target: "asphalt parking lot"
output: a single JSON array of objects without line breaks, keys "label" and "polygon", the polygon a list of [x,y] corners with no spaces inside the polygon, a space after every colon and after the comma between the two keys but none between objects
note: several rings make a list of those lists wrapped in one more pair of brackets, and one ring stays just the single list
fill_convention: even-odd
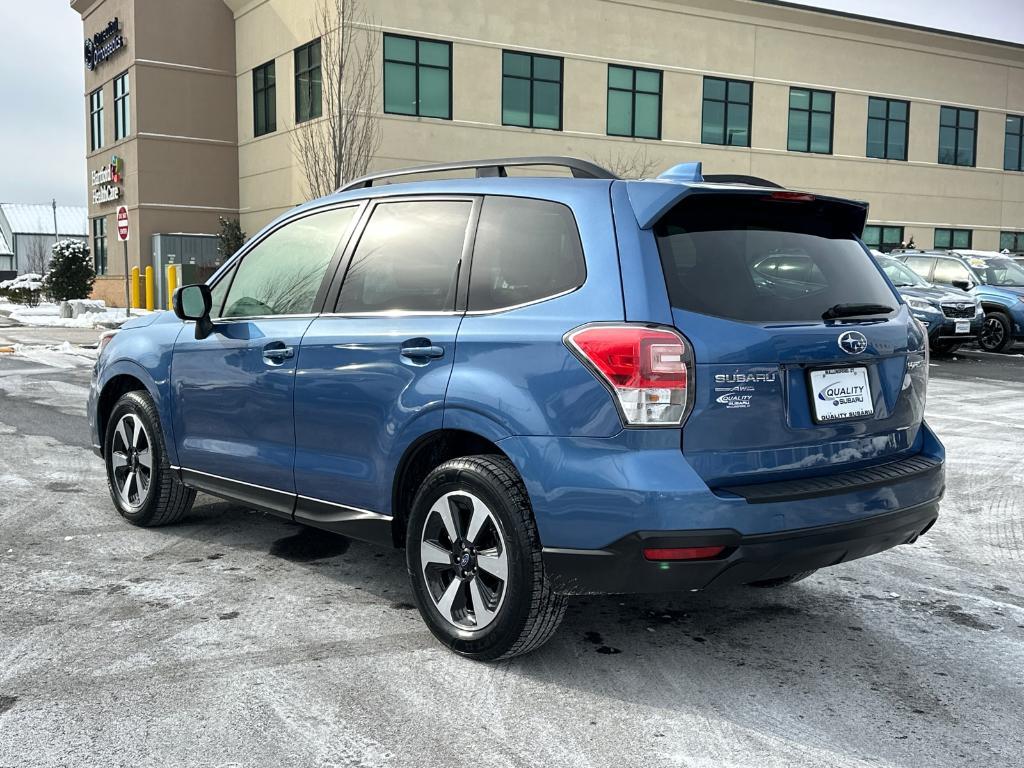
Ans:
[{"label": "asphalt parking lot", "polygon": [[928,417],[948,449],[948,493],[938,525],[916,544],[828,570],[792,588],[687,595],[574,600],[558,636],[532,656],[492,665],[463,661],[438,646],[414,610],[402,555],[296,526],[244,507],[200,496],[192,514],[178,527],[136,529],[119,519],[109,500],[101,463],[89,451],[84,406],[89,360],[70,355],[0,356],[0,766],[757,766],[1021,766],[1024,694],[1024,358],[965,353],[933,362]]}]

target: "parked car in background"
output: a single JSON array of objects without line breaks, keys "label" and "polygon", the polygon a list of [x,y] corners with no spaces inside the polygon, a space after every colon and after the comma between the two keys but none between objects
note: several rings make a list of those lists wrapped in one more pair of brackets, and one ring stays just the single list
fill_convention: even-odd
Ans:
[{"label": "parked car in background", "polygon": [[936,286],[931,284],[898,259],[872,251],[873,256],[908,304],[913,315],[924,324],[928,331],[930,347],[933,352],[939,354],[949,354],[955,351],[964,343],[976,341],[982,332],[985,317],[980,301],[970,294],[957,288]]},{"label": "parked car in background", "polygon": [[[569,158],[520,158],[431,166],[376,174],[286,213],[254,237],[205,284],[184,285],[173,296],[174,311],[132,320],[105,341],[95,368],[88,406],[94,449],[104,458],[113,505],[132,524],[155,527],[181,519],[200,490],[262,508],[289,520],[405,550],[412,591],[426,625],[445,646],[474,659],[508,658],[534,649],[550,638],[564,615],[567,594],[686,592],[733,585],[784,586],[823,568],[912,542],[934,525],[945,486],[943,446],[923,419],[928,373],[926,335],[857,239],[867,218],[867,203],[788,190],[751,177],[703,177],[699,163],[675,167],[655,180],[625,181],[590,163]],[[375,185],[389,177],[472,169],[479,177]],[[507,177],[506,167],[566,166],[575,178]]]},{"label": "parked car in background", "polygon": [[923,278],[934,284],[965,290],[980,301],[985,314],[985,323],[978,342],[982,349],[992,352],[1006,352],[1015,342],[1024,341],[1024,267],[1008,256],[995,252],[970,250],[944,251],[902,250],[891,253]]}]

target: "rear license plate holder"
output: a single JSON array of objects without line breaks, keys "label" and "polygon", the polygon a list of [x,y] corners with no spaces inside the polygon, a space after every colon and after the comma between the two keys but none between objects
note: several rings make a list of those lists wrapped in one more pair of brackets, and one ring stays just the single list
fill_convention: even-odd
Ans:
[{"label": "rear license plate holder", "polygon": [[848,366],[833,368],[813,369],[808,371],[808,380],[814,421],[818,424],[828,424],[872,416],[874,415],[874,406],[868,372],[866,366]]}]

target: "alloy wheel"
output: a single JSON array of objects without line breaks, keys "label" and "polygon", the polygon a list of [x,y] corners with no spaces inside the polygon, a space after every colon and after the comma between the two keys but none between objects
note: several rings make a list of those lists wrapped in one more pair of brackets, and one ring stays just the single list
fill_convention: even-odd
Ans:
[{"label": "alloy wheel", "polygon": [[152,482],[153,464],[152,441],[141,420],[135,414],[127,413],[119,420],[115,430],[111,446],[111,466],[113,485],[120,501],[127,507],[133,510],[141,508],[145,502]]},{"label": "alloy wheel", "polygon": [[985,321],[980,340],[981,346],[986,349],[996,349],[1001,346],[1004,340],[1005,330],[1002,323],[995,317],[988,317]]},{"label": "alloy wheel", "polygon": [[483,629],[495,620],[503,604],[507,589],[508,573],[507,549],[501,529],[493,513],[481,499],[467,492],[457,491],[444,494],[434,503],[426,517],[421,535],[420,550],[421,570],[428,592],[435,607],[445,620],[459,629],[473,631]]}]

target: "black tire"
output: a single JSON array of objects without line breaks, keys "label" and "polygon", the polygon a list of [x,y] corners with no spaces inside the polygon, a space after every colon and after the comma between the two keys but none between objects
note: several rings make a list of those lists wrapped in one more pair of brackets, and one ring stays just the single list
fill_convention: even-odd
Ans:
[{"label": "black tire", "polygon": [[985,317],[985,323],[978,341],[979,346],[985,351],[999,353],[1007,351],[1014,344],[1012,321],[1003,311],[988,311]]},{"label": "black tire", "polygon": [[815,573],[817,569],[813,569],[783,577],[752,582],[747,585],[758,588],[775,588],[790,585],[801,581],[809,577]]},{"label": "black tire", "polygon": [[942,356],[951,355],[957,351],[961,346],[963,342],[943,340],[938,340],[930,343],[930,352],[937,356]]},{"label": "black tire", "polygon": [[[133,391],[125,394],[117,401],[108,420],[104,436],[104,454],[108,485],[112,500],[121,515],[132,524],[145,527],[161,526],[177,522],[191,509],[195,496],[195,491],[184,486],[169,466],[157,410],[148,394],[142,391]],[[122,433],[118,429],[124,419],[125,426],[137,419],[144,431],[137,440],[128,439],[134,445],[128,446],[122,436],[127,434],[127,426]],[[133,469],[138,474],[133,486],[131,482],[125,484],[126,476]],[[148,481],[144,480],[146,459],[150,462]],[[136,492],[133,497],[131,491],[133,487]]]},{"label": "black tire", "polygon": [[[544,573],[540,541],[526,489],[512,464],[503,456],[485,455],[454,459],[435,468],[422,483],[413,502],[407,530],[407,566],[419,611],[430,630],[442,643],[460,655],[483,661],[506,659],[533,651],[551,638],[564,616],[567,598],[553,591]],[[432,544],[431,528],[438,530],[436,555],[450,543],[451,565],[428,563],[425,574],[421,549]],[[494,561],[501,555],[507,574],[505,581],[496,580],[482,564],[485,556]],[[452,543],[440,515],[431,509],[441,500],[441,507],[451,510],[457,535]],[[484,603],[497,601],[486,626],[473,628],[487,616],[475,607],[475,595],[487,594]],[[448,601],[448,617],[442,613],[443,598],[436,593],[450,589],[463,596],[461,610]],[[482,503],[487,521],[471,539],[472,521],[480,508],[465,493]],[[467,572],[460,569],[461,555],[473,554]],[[468,626],[454,623],[457,612]],[[476,592],[472,592],[470,582],[478,578]]]}]

